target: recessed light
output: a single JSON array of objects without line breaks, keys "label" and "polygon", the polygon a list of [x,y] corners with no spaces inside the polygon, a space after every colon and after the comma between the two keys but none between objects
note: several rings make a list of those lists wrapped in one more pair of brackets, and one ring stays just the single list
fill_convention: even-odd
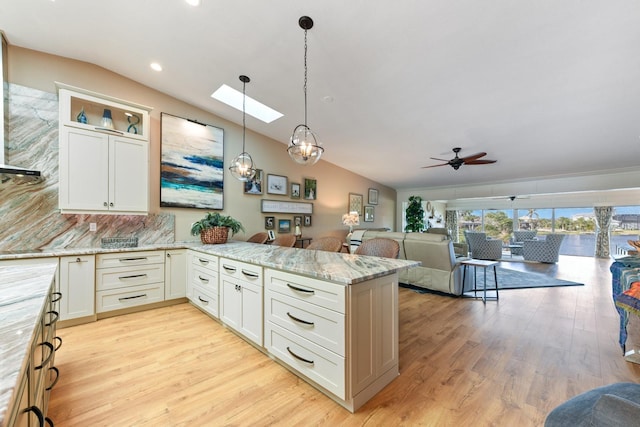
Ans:
[{"label": "recessed light", "polygon": [[198,6],[202,3],[201,2],[200,0],[185,0],[187,4],[191,5],[192,6]]},{"label": "recessed light", "polygon": [[158,63],[154,62],[150,64],[150,67],[154,70],[159,72],[162,71],[162,66]]},{"label": "recessed light", "polygon": [[[279,119],[283,114],[263,104],[246,95],[245,108],[246,113],[266,123],[270,123],[275,120]],[[211,97],[241,111],[243,106],[243,93],[224,84],[211,95]]]}]

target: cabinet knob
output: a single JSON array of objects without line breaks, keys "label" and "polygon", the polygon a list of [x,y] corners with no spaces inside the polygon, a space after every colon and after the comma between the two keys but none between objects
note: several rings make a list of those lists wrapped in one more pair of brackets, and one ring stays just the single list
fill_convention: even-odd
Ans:
[{"label": "cabinet knob", "polygon": [[166,254],[167,258],[170,258],[172,256],[170,255],[172,254],[168,253]]},{"label": "cabinet knob", "polygon": [[106,203],[105,201],[103,204],[104,207],[107,207],[108,205],[107,201]]},{"label": "cabinet knob", "polygon": [[109,205],[111,207],[115,206],[114,205],[112,201]]},{"label": "cabinet knob", "polygon": [[76,258],[76,262],[78,263],[82,262],[80,258],[78,258],[80,257]]}]

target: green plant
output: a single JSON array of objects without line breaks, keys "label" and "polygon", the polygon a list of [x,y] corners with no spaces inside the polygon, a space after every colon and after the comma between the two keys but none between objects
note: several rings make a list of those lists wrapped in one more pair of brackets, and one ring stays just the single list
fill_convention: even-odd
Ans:
[{"label": "green plant", "polygon": [[215,227],[226,227],[230,229],[232,233],[232,235],[245,230],[241,223],[230,216],[224,216],[217,212],[214,213],[208,212],[204,218],[192,224],[191,231],[191,235],[198,235],[204,230]]},{"label": "green plant", "polygon": [[419,196],[410,196],[408,206],[405,212],[407,226],[406,224],[404,231],[409,232],[418,232],[423,231],[425,227],[424,220],[424,210],[422,206],[422,198]]}]

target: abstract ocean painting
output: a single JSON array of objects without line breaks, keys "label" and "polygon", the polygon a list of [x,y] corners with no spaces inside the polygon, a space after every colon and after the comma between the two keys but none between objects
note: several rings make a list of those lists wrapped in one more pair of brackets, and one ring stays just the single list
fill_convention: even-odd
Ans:
[{"label": "abstract ocean painting", "polygon": [[165,113],[161,113],[161,184],[160,205],[164,207],[177,207],[211,209],[223,209],[223,186],[224,170],[223,150],[224,129],[195,122]]}]

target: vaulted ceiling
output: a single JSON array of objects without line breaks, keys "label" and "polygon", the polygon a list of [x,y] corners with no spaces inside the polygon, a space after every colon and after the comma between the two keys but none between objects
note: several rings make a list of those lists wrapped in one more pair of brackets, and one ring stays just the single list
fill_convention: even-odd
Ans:
[{"label": "vaulted ceiling", "polygon": [[[191,7],[182,0],[111,0],[104,2],[81,0],[3,0],[0,4],[0,25],[10,44],[93,63],[241,125],[239,112],[209,97],[223,82],[241,91],[240,73],[252,77],[246,93],[285,114],[270,125],[249,117],[247,127],[286,144],[294,127],[303,121],[303,31],[298,25],[298,17],[308,14],[316,23],[308,33],[308,125],[318,133],[326,150],[323,159],[397,189],[503,181],[636,167],[640,158],[640,3],[636,0],[605,1],[575,0],[514,1],[510,0],[368,0],[203,0],[200,7]],[[452,147],[462,147],[462,156],[484,151],[498,163],[476,166],[421,168],[438,162],[429,158],[453,158]],[[155,60],[165,68],[159,74],[148,67]]]}]

